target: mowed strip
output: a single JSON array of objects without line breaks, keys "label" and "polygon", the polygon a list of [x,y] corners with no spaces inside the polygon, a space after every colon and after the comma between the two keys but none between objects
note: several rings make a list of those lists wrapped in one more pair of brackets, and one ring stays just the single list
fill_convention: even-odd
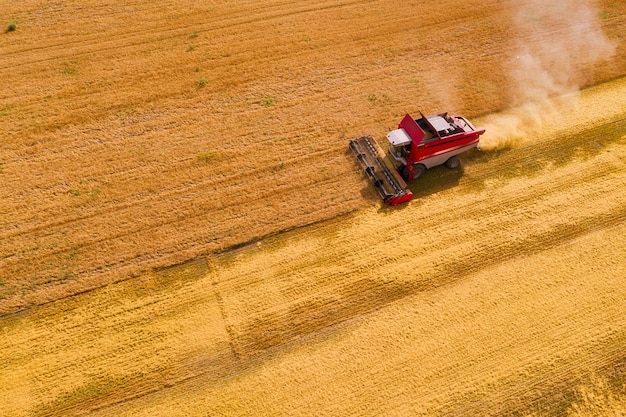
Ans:
[{"label": "mowed strip", "polygon": [[[625,228],[623,224],[599,230],[537,254],[519,257],[478,271],[448,285],[414,294],[367,315],[356,317],[310,337],[293,341],[250,363],[242,362],[241,369],[232,369],[228,376],[216,381],[210,373],[145,397],[94,413],[99,416],[157,416],[214,415],[261,416],[296,415],[370,416],[497,415],[538,412],[554,415],[566,411],[573,399],[568,393],[591,373],[600,373],[624,361],[626,345],[626,286],[623,279],[626,268],[618,256],[626,249]],[[553,398],[554,402],[542,403],[543,398]]]},{"label": "mowed strip", "polygon": [[[372,208],[266,239],[251,247],[151,274],[2,318],[1,381],[2,414],[70,415],[98,409],[111,415],[149,413],[166,415],[178,413],[287,414],[294,410],[311,415],[320,410],[333,414],[430,413],[434,410],[498,410],[525,406],[514,398],[534,401],[542,390],[577,378],[577,369],[603,369],[624,351],[624,265],[622,261],[626,199],[621,190],[626,181],[626,141],[623,133],[585,136],[595,147],[579,146],[566,157],[527,173],[525,164],[535,161],[534,146],[564,148],[569,136],[515,150],[488,161],[472,160],[458,186],[426,196],[400,209]],[[487,179],[480,173],[493,165],[500,168]],[[521,175],[513,177],[507,168],[514,160]]]},{"label": "mowed strip", "polygon": [[[519,33],[510,21],[517,9],[516,2],[463,2],[453,0],[404,8],[391,1],[356,1],[291,2],[266,0],[202,5],[189,2],[86,2],[52,5],[38,0],[9,5],[4,12],[20,17],[17,31],[5,35],[0,51],[7,59],[1,64],[0,127],[4,145],[0,151],[0,314],[43,303],[133,276],[148,269],[179,262],[284,230],[336,216],[373,203],[361,197],[362,182],[346,149],[347,139],[367,132],[380,137],[408,110],[441,111],[458,110],[467,116],[493,111],[511,103],[501,74],[515,52],[513,39],[540,42]],[[582,84],[619,76],[626,53],[619,48],[615,60],[587,72]],[[616,5],[601,23],[612,37],[621,34],[625,18]]]}]

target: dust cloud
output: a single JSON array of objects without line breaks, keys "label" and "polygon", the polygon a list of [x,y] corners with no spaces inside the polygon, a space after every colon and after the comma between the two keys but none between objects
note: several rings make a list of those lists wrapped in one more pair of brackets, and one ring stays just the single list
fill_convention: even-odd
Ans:
[{"label": "dust cloud", "polygon": [[487,131],[481,141],[481,149],[488,150],[507,148],[539,137],[545,123],[559,119],[562,108],[557,108],[550,99],[562,95],[571,102],[566,107],[575,109],[577,97],[576,93],[584,82],[585,74],[593,70],[594,65],[611,58],[615,52],[615,45],[605,37],[601,29],[600,14],[594,1],[567,0],[556,2],[547,2],[543,0],[524,1],[513,18],[513,30],[518,36],[512,58],[508,64],[508,87],[512,94],[512,109],[487,118],[483,124]]}]

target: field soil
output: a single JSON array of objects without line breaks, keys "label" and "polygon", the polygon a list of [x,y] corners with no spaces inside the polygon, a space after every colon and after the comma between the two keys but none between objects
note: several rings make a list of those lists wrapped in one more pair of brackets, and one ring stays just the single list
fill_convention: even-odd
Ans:
[{"label": "field soil", "polygon": [[[604,415],[626,409],[626,128],[626,3],[605,1],[547,6],[537,1],[436,2],[358,1],[124,2],[44,2],[36,0],[2,5],[2,17],[16,28],[1,35],[0,152],[0,416],[100,416],[327,415],[331,416]],[[410,186],[415,200],[396,208],[383,207],[347,147],[350,138],[369,133],[380,141],[405,113],[452,111],[487,129],[482,150],[464,153],[460,170],[435,167]]]}]

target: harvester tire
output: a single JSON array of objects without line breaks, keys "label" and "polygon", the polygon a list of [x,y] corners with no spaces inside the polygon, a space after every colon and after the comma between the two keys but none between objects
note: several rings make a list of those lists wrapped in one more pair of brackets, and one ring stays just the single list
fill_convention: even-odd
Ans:
[{"label": "harvester tire", "polygon": [[459,167],[460,165],[460,159],[456,156],[454,156],[450,158],[445,162],[446,167],[447,167],[450,169],[455,169]]},{"label": "harvester tire", "polygon": [[422,176],[425,172],[426,171],[426,167],[422,164],[418,164],[414,165],[414,174],[413,179],[417,179]]},{"label": "harvester tire", "polygon": [[410,178],[407,177],[409,176],[408,167],[406,166],[402,166],[402,167],[399,171],[400,174],[402,178],[406,181],[410,181]]}]

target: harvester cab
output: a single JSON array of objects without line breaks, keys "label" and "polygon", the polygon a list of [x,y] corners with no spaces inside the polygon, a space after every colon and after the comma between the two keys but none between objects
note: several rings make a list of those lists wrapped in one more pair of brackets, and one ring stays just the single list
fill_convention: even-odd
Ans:
[{"label": "harvester cab", "polygon": [[443,164],[452,170],[460,165],[458,155],[478,146],[479,138],[486,130],[478,130],[466,119],[460,116],[451,116],[446,112],[427,117],[420,112],[421,118],[415,119],[407,113],[396,128],[387,134],[389,159],[371,136],[364,136],[350,141],[350,147],[355,153],[360,164],[364,167],[365,171],[386,204],[393,205],[408,201],[412,198],[412,192],[407,189],[406,182],[419,178],[428,168]]}]

